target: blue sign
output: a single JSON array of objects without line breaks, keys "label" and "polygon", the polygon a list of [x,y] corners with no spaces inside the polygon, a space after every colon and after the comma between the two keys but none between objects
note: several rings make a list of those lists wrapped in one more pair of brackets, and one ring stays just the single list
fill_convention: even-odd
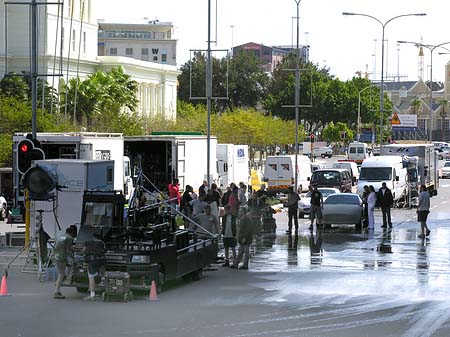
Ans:
[{"label": "blue sign", "polygon": [[237,154],[238,158],[246,157],[245,156],[245,152],[243,148],[239,148],[241,149],[237,149]]}]

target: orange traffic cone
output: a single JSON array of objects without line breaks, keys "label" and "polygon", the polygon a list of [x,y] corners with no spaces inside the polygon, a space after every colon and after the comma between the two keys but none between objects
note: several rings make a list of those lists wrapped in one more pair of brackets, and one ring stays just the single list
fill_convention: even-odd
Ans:
[{"label": "orange traffic cone", "polygon": [[155,280],[152,280],[150,292],[149,299],[151,301],[157,301],[159,300],[157,296],[157,292]]},{"label": "orange traffic cone", "polygon": [[7,276],[4,274],[2,277],[0,289],[0,296],[11,296],[8,294],[7,281]]}]

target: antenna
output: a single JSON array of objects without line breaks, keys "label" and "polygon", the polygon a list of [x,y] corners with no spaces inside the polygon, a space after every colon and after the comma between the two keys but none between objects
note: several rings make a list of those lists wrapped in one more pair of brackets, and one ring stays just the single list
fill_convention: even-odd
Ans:
[{"label": "antenna", "polygon": [[423,49],[422,45],[423,39],[422,36],[420,42],[421,42],[421,46],[419,47],[418,62],[418,75],[419,79],[423,79],[424,77],[424,56]]}]

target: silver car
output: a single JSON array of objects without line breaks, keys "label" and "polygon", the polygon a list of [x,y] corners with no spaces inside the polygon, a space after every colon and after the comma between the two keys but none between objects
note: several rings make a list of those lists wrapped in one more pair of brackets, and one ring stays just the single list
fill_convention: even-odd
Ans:
[{"label": "silver car", "polygon": [[[304,218],[305,214],[309,214],[311,205],[310,203],[311,201],[311,191],[310,191],[298,202],[299,214],[299,218]],[[332,194],[339,193],[340,193],[339,189],[333,188],[318,188],[318,189],[322,194],[323,200],[325,201],[328,196]]]},{"label": "silver car", "polygon": [[332,194],[324,201],[323,210],[323,217],[322,224],[329,228],[332,224],[354,224],[357,228],[361,228],[363,216],[363,207],[362,200],[357,194],[349,193],[341,193],[339,194]]},{"label": "silver car", "polygon": [[446,161],[442,167],[440,171],[440,174],[441,178],[450,178],[450,161]]}]

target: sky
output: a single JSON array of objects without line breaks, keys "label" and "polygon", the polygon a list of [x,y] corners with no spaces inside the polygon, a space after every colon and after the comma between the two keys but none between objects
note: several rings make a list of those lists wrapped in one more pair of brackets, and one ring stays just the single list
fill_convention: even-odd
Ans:
[{"label": "sky", "polygon": [[[300,45],[310,45],[310,62],[330,68],[330,73],[343,80],[351,79],[357,71],[368,72],[370,79],[377,80],[381,79],[381,51],[382,25],[371,18],[360,16],[342,16],[343,11],[370,15],[377,18],[383,23],[398,15],[414,13],[427,13],[424,17],[416,16],[396,18],[385,26],[385,79],[399,78],[403,81],[413,81],[419,78],[419,65],[418,48],[413,44],[396,44],[399,40],[423,43],[429,45],[436,45],[450,41],[450,30],[448,24],[450,0],[301,0],[299,6]],[[296,26],[297,0],[211,0],[212,8],[212,40],[216,40],[215,28],[217,24],[217,44],[212,44],[212,49],[226,49],[249,42],[261,43],[267,46],[296,44]],[[174,36],[177,40],[177,62],[179,66],[190,59],[190,50],[207,48],[207,16],[208,0],[129,0],[125,2],[118,0],[93,0],[97,18],[110,22],[144,23],[146,17],[150,20],[157,19],[162,22],[171,22],[174,26]],[[435,49],[433,53],[433,81],[445,81],[445,66],[450,60],[450,54],[439,55],[439,52],[450,52],[450,42],[447,49]],[[424,48],[424,80],[430,80],[430,51]],[[215,56],[222,56],[216,51]]]}]

